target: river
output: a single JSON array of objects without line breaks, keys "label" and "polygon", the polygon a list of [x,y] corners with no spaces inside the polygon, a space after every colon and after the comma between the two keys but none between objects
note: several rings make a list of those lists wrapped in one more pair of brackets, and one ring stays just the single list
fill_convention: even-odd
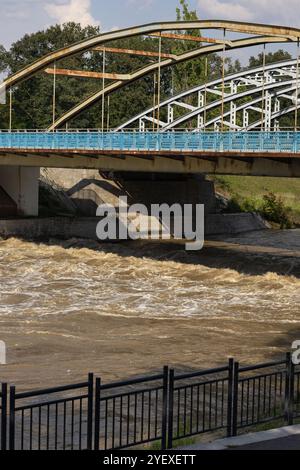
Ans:
[{"label": "river", "polygon": [[53,241],[41,244],[14,239],[0,240],[0,340],[6,341],[8,365],[0,366],[0,380],[14,383],[23,389],[67,383],[83,379],[90,370],[107,381],[159,370],[165,363],[182,370],[214,366],[225,363],[231,355],[245,364],[278,357],[290,348],[293,340],[300,339],[300,230],[255,232],[243,236],[209,241],[201,252],[187,253],[182,245],[171,243],[148,243],[100,244],[81,240]]}]

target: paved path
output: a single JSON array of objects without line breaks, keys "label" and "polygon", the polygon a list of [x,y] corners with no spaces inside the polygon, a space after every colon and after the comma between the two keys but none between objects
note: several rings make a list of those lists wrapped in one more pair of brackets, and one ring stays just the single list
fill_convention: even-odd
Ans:
[{"label": "paved path", "polygon": [[252,433],[231,438],[227,438],[215,441],[209,444],[196,444],[192,446],[182,448],[185,450],[211,451],[238,450],[300,450],[300,425],[295,425],[256,433]]},{"label": "paved path", "polygon": [[243,446],[241,446],[234,448],[230,448],[230,450],[300,450],[300,435],[295,435],[293,436],[287,437],[280,439],[276,439]]}]

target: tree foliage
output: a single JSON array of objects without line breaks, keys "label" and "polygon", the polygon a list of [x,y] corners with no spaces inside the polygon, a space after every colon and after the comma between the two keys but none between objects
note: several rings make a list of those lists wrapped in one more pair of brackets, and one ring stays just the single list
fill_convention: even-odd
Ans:
[{"label": "tree foliage", "polygon": [[[266,64],[270,64],[291,59],[292,57],[288,52],[283,50],[284,49],[279,49],[278,51],[266,53],[265,56],[265,62]],[[264,61],[263,52],[260,52],[257,57],[251,56],[249,60],[249,67],[252,68],[262,66],[262,65]]]},{"label": "tree foliage", "polygon": [[[33,34],[28,34],[11,46],[10,50],[2,55],[2,68],[11,74],[21,69],[48,53],[99,33],[99,28],[91,26],[83,28],[79,25],[74,23],[68,23],[63,25],[56,25]],[[35,75],[29,80],[25,81],[13,89],[13,126],[17,128],[46,128],[51,123],[52,115],[52,105],[53,77],[41,72]],[[90,83],[72,78],[58,77],[57,82],[57,113],[59,114],[71,107],[78,101],[78,97],[83,96],[90,92]],[[76,56],[60,61],[60,67],[77,69],[83,67],[89,69],[94,69],[94,60],[88,56],[82,57]]]}]

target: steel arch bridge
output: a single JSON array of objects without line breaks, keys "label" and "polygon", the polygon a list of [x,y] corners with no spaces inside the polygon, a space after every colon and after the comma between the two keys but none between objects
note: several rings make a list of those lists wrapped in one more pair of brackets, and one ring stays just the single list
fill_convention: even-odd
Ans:
[{"label": "steel arch bridge", "polygon": [[[0,96],[9,91],[9,117],[8,128],[0,132],[0,185],[15,202],[20,215],[38,215],[38,179],[40,168],[96,169],[103,173],[124,173],[181,175],[187,182],[192,174],[205,174],[300,177],[300,132],[297,131],[300,81],[300,29],[278,26],[217,20],[156,23],[101,34],[50,53],[7,78],[0,86]],[[52,100],[48,128],[43,130],[13,129],[13,89],[38,73],[46,73],[53,77]],[[105,130],[104,123],[105,102],[112,93],[124,89],[139,80],[153,75],[157,77],[157,97],[154,91],[153,107],[114,129]],[[216,53],[222,55],[222,78],[196,87],[162,102],[161,97],[161,75],[163,70]],[[98,79],[100,84],[90,97],[78,96],[78,102],[59,116],[57,110],[57,75]],[[253,46],[263,46],[264,66],[225,77],[225,53]],[[101,129],[71,129],[69,125],[75,117],[98,102],[102,104]],[[297,59],[266,66],[266,45],[291,44],[297,48]],[[93,53],[102,54],[98,58],[100,71],[63,69],[63,60],[69,57],[83,58]],[[125,74],[114,66],[117,61],[111,61],[111,69],[106,69],[106,54],[125,54],[145,57],[142,68],[137,69],[130,58],[126,63]],[[125,50],[124,40],[131,37],[154,38],[148,50]],[[195,42],[195,47],[182,53],[172,53],[165,46],[165,39]],[[281,118],[295,109],[295,127],[291,130],[280,132]],[[127,129],[136,123],[138,128],[133,132]],[[200,34],[193,36],[195,30]]]},{"label": "steel arch bridge", "polygon": [[[300,105],[299,94],[299,78],[297,70],[298,60],[290,60],[259,67],[226,76],[224,80],[219,79],[195,87],[171,97],[159,104],[160,113],[165,115],[166,121],[156,119],[158,105],[150,108],[120,125],[115,131],[120,131],[137,127],[141,133],[156,127],[162,132],[178,129],[196,120],[196,125],[192,126],[193,132],[206,130],[212,128],[217,132],[223,124],[225,130],[234,131],[248,131],[260,128],[265,131],[280,130],[280,118],[294,111]],[[221,115],[223,103],[228,109]],[[190,104],[192,98],[197,105]],[[223,83],[224,83],[224,98],[222,92]],[[179,111],[179,115],[175,116],[175,111]]]},{"label": "steel arch bridge", "polygon": [[[300,79],[300,29],[278,26],[214,20],[200,21],[156,23],[102,34],[50,53],[12,75],[0,85],[0,91],[11,90],[40,71],[53,76],[53,104],[52,122],[45,131],[12,131],[12,106],[10,98],[10,124],[7,132],[0,132],[0,165],[21,165],[35,167],[93,168],[116,171],[211,173],[300,176],[300,134],[295,127],[287,132],[279,132],[281,118],[299,107],[298,91]],[[99,101],[103,104],[108,96],[140,79],[155,73],[160,78],[162,69],[216,53],[222,53],[223,72],[222,78],[196,87],[162,102],[158,93],[157,102],[153,107],[114,129],[105,132],[102,113],[102,128],[93,132],[65,130],[61,127],[70,122],[73,118]],[[297,59],[270,65],[265,65],[225,77],[225,52],[261,45],[265,49],[266,44],[283,44],[294,44],[297,48]],[[56,79],[58,75],[101,79],[102,86],[92,94],[58,117],[56,106]],[[105,69],[105,54],[117,54],[140,55],[151,60],[140,69],[129,69],[125,74]],[[102,72],[83,70],[67,70],[59,67],[62,59],[102,52]],[[157,51],[124,49],[123,40],[132,37],[149,37],[157,39]],[[196,47],[181,54],[166,53],[162,46],[164,39],[194,41]],[[121,132],[137,122],[139,132]],[[181,33],[199,29],[200,37]],[[215,132],[198,132],[212,128]],[[207,29],[209,37],[201,35]],[[193,122],[195,127],[186,127]]]},{"label": "steel arch bridge", "polygon": [[[223,53],[249,47],[270,44],[294,43],[299,45],[300,29],[279,26],[215,20],[198,21],[154,23],[106,33],[90,38],[48,54],[23,69],[12,75],[0,85],[0,93],[4,90],[17,86],[23,81],[29,79],[37,73],[41,71],[52,74],[55,78],[58,74],[79,77],[103,78],[102,87],[90,96],[77,104],[61,116],[57,116],[54,108],[52,123],[47,130],[53,130],[61,127],[83,111],[99,101],[103,101],[110,94],[148,75],[156,72],[160,75],[162,69],[215,53]],[[126,74],[114,73],[106,73],[105,67],[101,73],[85,71],[58,69],[59,62],[65,58],[95,52],[119,54],[141,54],[150,58],[158,57],[156,61],[152,61],[140,69],[136,70],[129,70]],[[117,42],[122,44],[122,40],[132,37],[153,37],[157,39],[157,54],[150,51],[133,51],[112,47]],[[194,41],[197,47],[182,54],[167,54],[162,52],[162,42],[165,38],[175,41],[179,39]],[[192,30],[200,30],[200,36],[195,37],[177,33],[188,32]],[[202,31],[209,31],[209,37],[202,36]],[[237,32],[240,39],[234,39]],[[111,81],[107,86],[107,80]]]}]

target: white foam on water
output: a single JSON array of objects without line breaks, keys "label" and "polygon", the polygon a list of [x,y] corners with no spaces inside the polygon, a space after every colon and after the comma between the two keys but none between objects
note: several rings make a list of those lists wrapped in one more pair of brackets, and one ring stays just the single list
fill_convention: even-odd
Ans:
[{"label": "white foam on water", "polygon": [[181,261],[197,260],[194,254],[190,256],[184,252],[168,252],[161,249],[156,259],[148,256],[136,257],[130,255],[130,249],[125,246],[102,246],[90,241],[90,248],[81,247],[82,242],[74,240],[55,245],[36,244],[12,239],[0,242],[0,318],[8,315],[12,318],[35,319],[56,316],[61,318],[71,316],[79,312],[87,312],[97,315],[134,318],[175,318],[179,319],[208,318],[240,320],[261,322],[273,320],[280,322],[293,323],[299,320],[298,312],[300,300],[300,280],[291,276],[282,276],[271,272],[258,276],[244,275],[232,269],[216,268]]}]

